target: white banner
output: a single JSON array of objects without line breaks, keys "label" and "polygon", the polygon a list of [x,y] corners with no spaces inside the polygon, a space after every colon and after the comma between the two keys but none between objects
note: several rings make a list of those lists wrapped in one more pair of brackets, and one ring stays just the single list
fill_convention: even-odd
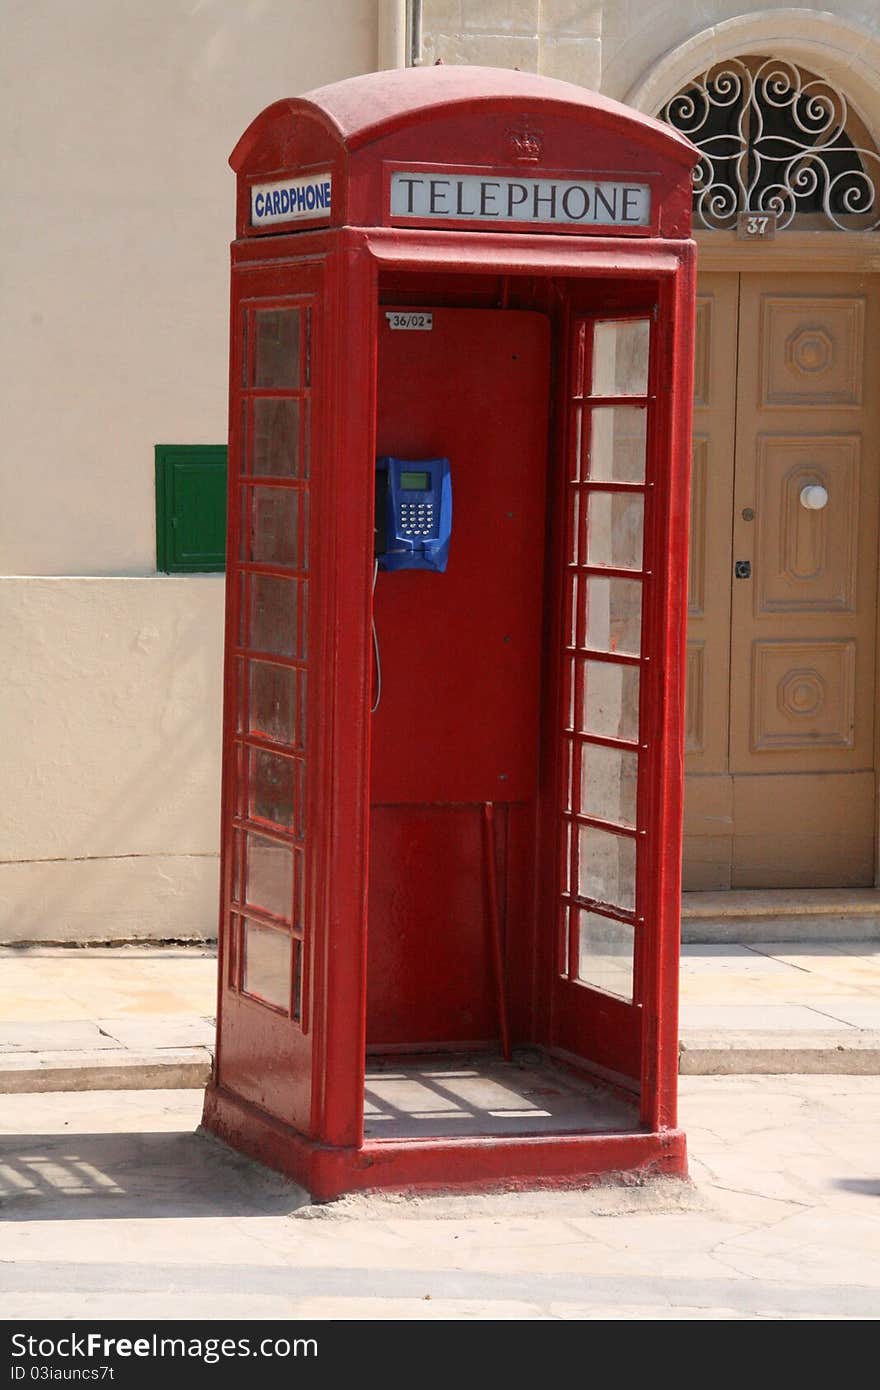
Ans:
[{"label": "white banner", "polygon": [[643,227],[650,225],[651,191],[647,184],[620,180],[493,177],[489,174],[444,174],[438,171],[394,171],[391,178],[390,215],[397,218],[481,221],[498,224],[509,222],[585,226]]},{"label": "white banner", "polygon": [[331,171],[316,174],[251,186],[251,226],[257,226],[307,219],[318,219],[329,220],[331,208]]}]

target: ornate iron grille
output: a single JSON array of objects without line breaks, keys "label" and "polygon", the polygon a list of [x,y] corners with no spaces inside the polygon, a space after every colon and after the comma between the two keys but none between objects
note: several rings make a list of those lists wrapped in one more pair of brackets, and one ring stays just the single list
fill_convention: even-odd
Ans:
[{"label": "ornate iron grille", "polygon": [[756,57],[721,61],[693,80],[664,107],[660,117],[694,141],[702,157],[694,172],[694,218],[697,227],[719,230],[734,228],[740,213],[775,214],[779,231],[793,224],[804,229],[831,227],[845,231],[876,230],[880,225],[876,187],[880,158],[872,140],[841,94],[825,80],[785,60]]}]

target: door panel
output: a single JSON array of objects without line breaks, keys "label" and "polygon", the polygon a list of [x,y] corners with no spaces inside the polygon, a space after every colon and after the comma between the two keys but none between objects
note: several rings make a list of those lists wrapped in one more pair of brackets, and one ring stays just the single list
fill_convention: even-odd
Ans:
[{"label": "door panel", "polygon": [[[873,882],[874,817],[869,790],[874,758],[874,698],[877,529],[876,407],[864,391],[866,331],[876,312],[865,285],[851,276],[823,276],[820,294],[814,276],[741,276],[734,508],[734,559],[751,562],[751,577],[732,580],[730,771],[735,783],[732,887],[866,885]],[[804,506],[803,491],[812,484],[827,490],[827,505],[815,511]]]},{"label": "door panel", "polygon": [[[701,283],[703,319],[697,348],[691,589],[685,873],[685,888],[859,886],[874,882],[874,715],[878,484],[876,400],[865,384],[876,376],[879,301],[869,281],[853,276],[718,275]],[[721,689],[719,652],[729,640],[729,697]],[[817,509],[805,506],[804,488],[824,488],[828,501]]]},{"label": "door panel", "polygon": [[732,789],[728,770],[729,651],[731,544],[731,500],[733,485],[737,341],[738,275],[718,274],[701,278],[697,301],[688,616],[686,743],[687,796],[685,804],[684,887],[690,889],[724,888],[730,885],[732,842]]}]

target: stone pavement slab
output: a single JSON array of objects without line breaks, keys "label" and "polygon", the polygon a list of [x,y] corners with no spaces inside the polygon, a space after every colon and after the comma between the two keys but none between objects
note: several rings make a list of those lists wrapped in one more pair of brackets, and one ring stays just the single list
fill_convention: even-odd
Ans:
[{"label": "stone pavement slab", "polygon": [[216,1001],[216,952],[209,947],[137,947],[109,948],[7,948],[0,950],[0,1093],[194,1086],[206,1084],[210,1074]]},{"label": "stone pavement slab", "polygon": [[197,1132],[202,1093],[183,1090],[10,1096],[0,1112],[0,1199],[5,1224],[0,1296],[5,1318],[141,1318],[504,1319],[877,1319],[880,1314],[880,1179],[874,1157],[880,1150],[880,1077],[684,1077],[680,1118],[689,1136],[692,1182],[665,1180],[624,1187],[412,1198],[364,1193],[316,1208],[299,1189]]},{"label": "stone pavement slab", "polygon": [[[113,948],[0,948],[0,1091],[124,1088],[197,1085],[208,1076],[213,1039],[216,992],[216,955],[210,947],[137,946]],[[864,1073],[880,1070],[880,942],[767,941],[752,943],[687,943],[681,948],[681,1070],[688,1075],[789,1072]]]}]

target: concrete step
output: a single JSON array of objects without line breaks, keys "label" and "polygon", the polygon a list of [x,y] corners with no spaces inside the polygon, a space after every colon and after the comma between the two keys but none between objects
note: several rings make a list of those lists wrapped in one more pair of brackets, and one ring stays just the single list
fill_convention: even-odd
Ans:
[{"label": "concrete step", "polygon": [[140,1052],[127,1049],[66,1050],[5,1054],[0,1057],[0,1094],[75,1091],[182,1089],[205,1086],[210,1078],[212,1053],[205,1047],[179,1048],[161,1048]]},{"label": "concrete step", "polygon": [[682,941],[686,943],[720,943],[799,942],[880,941],[880,889],[740,890],[682,893]]},{"label": "concrete step", "polygon": [[[679,1049],[679,1070],[682,1075],[813,1074],[880,1075],[880,1030],[813,1032],[702,1030],[684,1030]],[[0,1058],[0,1094],[78,1091],[180,1089],[204,1087],[210,1078],[212,1057],[206,1048],[165,1049],[139,1053],[128,1050],[29,1052]]]},{"label": "concrete step", "polygon": [[777,1031],[763,1033],[756,1031],[733,1033],[728,1030],[688,1031],[682,1034],[679,1049],[679,1074],[684,1075],[806,1074],[839,1075],[880,1075],[880,1032],[866,1030],[844,1034],[839,1031],[798,1033]]}]

